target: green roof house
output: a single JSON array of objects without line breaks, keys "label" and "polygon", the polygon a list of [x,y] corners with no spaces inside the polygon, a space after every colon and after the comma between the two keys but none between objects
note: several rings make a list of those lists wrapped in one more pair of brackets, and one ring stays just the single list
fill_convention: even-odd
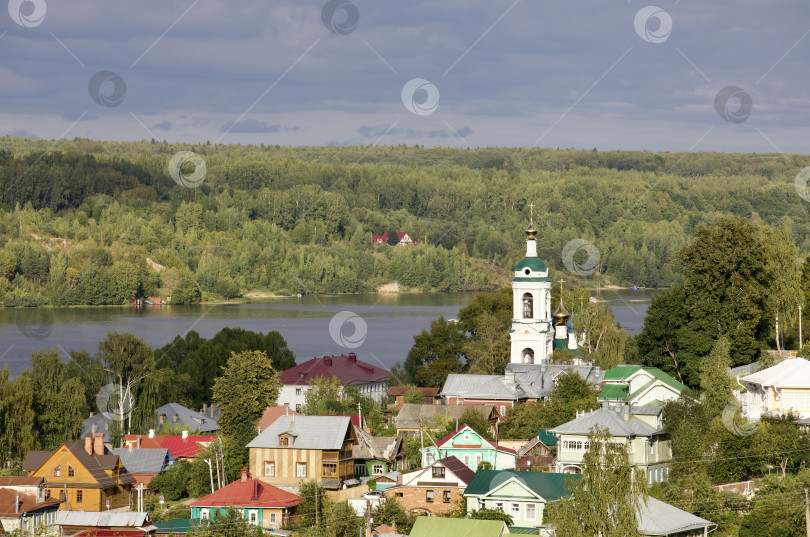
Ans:
[{"label": "green roof house", "polygon": [[638,406],[661,406],[664,402],[678,398],[686,386],[658,368],[635,365],[620,365],[605,372],[604,379],[604,385],[599,396],[599,400],[614,403],[621,403]]},{"label": "green roof house", "polygon": [[463,537],[502,537],[509,533],[506,525],[503,521],[462,519],[452,518],[419,516],[416,520],[409,535],[413,537],[444,537],[448,536]]},{"label": "green roof house", "polygon": [[479,470],[464,492],[467,512],[483,508],[498,509],[510,515],[515,527],[544,528],[544,513],[547,505],[571,494],[567,486],[577,481],[581,476],[556,473]]}]

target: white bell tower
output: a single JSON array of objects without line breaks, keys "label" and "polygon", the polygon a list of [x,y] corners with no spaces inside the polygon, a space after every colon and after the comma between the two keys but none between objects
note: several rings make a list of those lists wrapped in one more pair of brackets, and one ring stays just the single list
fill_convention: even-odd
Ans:
[{"label": "white bell tower", "polygon": [[[530,223],[526,231],[526,256],[513,267],[514,276],[511,281],[513,293],[513,318],[510,331],[511,347],[510,362],[521,364],[540,364],[546,362],[551,355],[554,336],[551,315],[551,283],[548,267],[537,255],[537,246],[536,241],[537,229],[533,226],[533,214],[530,217]],[[530,209],[533,213],[533,204],[530,204]]]}]

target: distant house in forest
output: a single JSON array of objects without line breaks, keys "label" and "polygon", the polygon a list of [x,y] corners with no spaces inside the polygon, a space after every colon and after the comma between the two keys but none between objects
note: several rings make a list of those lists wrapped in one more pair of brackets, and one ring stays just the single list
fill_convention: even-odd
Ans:
[{"label": "distant house in forest", "polygon": [[[398,241],[398,245],[417,245],[418,243],[412,240],[410,236],[405,232],[397,232]],[[387,244],[388,240],[388,232],[384,232],[383,234],[379,235],[372,235],[372,244],[378,245],[379,244]]]}]

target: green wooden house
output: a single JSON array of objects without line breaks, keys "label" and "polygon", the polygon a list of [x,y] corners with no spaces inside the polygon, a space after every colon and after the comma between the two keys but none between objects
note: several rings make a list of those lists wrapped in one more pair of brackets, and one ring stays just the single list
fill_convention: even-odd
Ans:
[{"label": "green wooden house", "polygon": [[573,484],[582,476],[539,472],[527,472],[484,470],[479,470],[464,492],[467,512],[484,508],[500,510],[510,515],[514,526],[539,528],[544,526],[544,515],[547,504],[569,495],[568,478]]},{"label": "green wooden house", "polygon": [[498,445],[485,439],[466,424],[439,441],[435,445],[424,448],[422,456],[422,467],[428,467],[436,461],[450,456],[454,456],[472,470],[476,471],[482,462],[488,462],[494,470],[514,469],[518,455],[515,450]]}]

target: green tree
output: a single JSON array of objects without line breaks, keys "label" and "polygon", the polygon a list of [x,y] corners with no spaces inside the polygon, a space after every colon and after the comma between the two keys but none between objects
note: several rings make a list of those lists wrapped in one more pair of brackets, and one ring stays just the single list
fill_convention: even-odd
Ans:
[{"label": "green tree", "polygon": [[140,403],[136,399],[137,392],[141,384],[155,371],[154,356],[152,350],[143,340],[129,333],[108,332],[106,338],[99,343],[97,355],[104,370],[111,378],[116,387],[110,407],[118,416],[119,421],[126,424],[126,431],[128,435],[131,430],[131,415],[128,411]]},{"label": "green tree", "polygon": [[325,513],[328,512],[332,504],[327,494],[326,489],[315,481],[302,481],[299,486],[298,494],[304,501],[297,507],[297,515],[298,519],[294,527],[297,528],[316,528],[325,523]]},{"label": "green tree", "polygon": [[497,520],[502,521],[509,526],[513,526],[513,520],[510,515],[499,509],[492,509],[483,507],[477,510],[473,510],[469,512],[469,518],[477,520]]},{"label": "green tree", "polygon": [[556,531],[561,535],[581,537],[598,535],[602,537],[616,537],[641,536],[638,526],[637,511],[647,499],[644,473],[634,471],[629,462],[626,446],[622,443],[614,443],[607,431],[595,429],[589,435],[589,449],[584,453],[582,477],[577,481],[569,480],[568,485],[571,495],[562,499],[549,510],[549,521],[556,526]]},{"label": "green tree", "polygon": [[412,387],[406,391],[403,397],[403,402],[413,404],[423,404],[424,401],[422,391],[415,387]]},{"label": "green tree", "polygon": [[343,386],[337,377],[319,377],[309,381],[309,387],[305,395],[305,403],[302,409],[302,413],[306,415],[339,415],[344,414],[348,406],[344,400]]},{"label": "green tree", "polygon": [[441,387],[450,373],[462,373],[465,369],[464,357],[463,353],[465,338],[464,334],[459,330],[457,323],[445,321],[443,316],[431,322],[430,332],[423,330],[420,334],[414,335],[414,345],[410,350],[404,364],[405,370],[420,386]]},{"label": "green tree", "polygon": [[386,496],[376,504],[372,510],[371,515],[375,525],[385,524],[391,526],[395,526],[398,532],[407,535],[410,531],[415,520],[415,517],[408,515],[400,503],[394,498]]},{"label": "green tree", "polygon": [[709,417],[720,416],[727,404],[733,400],[733,394],[734,382],[729,374],[730,362],[730,345],[727,337],[721,336],[717,340],[709,355],[702,360],[701,369],[701,387],[703,391],[703,406]]}]

